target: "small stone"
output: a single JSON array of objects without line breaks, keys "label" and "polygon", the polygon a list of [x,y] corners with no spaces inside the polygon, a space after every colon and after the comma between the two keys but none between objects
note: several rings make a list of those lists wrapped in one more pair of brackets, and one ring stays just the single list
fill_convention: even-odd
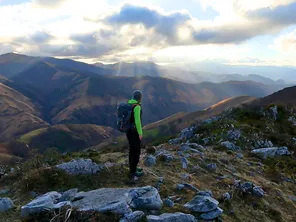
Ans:
[{"label": "small stone", "polygon": [[156,165],[156,157],[155,157],[151,155],[150,155],[147,157],[146,158],[144,162],[145,166],[150,167],[154,167],[152,166]]},{"label": "small stone", "polygon": [[222,197],[224,201],[229,201],[231,199],[231,195],[227,192],[228,193],[224,193]]},{"label": "small stone", "polygon": [[4,189],[0,190],[0,195],[3,195],[9,193],[9,189]]},{"label": "small stone", "polygon": [[263,197],[265,193],[264,194],[264,190],[260,187],[258,186],[254,186],[256,187],[253,187],[253,193],[252,191],[253,195],[254,195],[258,197]]},{"label": "small stone", "polygon": [[190,174],[186,173],[182,173],[181,176],[182,180],[186,181],[190,179]]},{"label": "small stone", "polygon": [[182,184],[178,184],[177,186],[177,190],[181,191],[182,190],[186,187]]},{"label": "small stone", "polygon": [[241,159],[245,158],[243,157],[245,156],[241,153],[237,153],[236,156],[236,158]]},{"label": "small stone", "polygon": [[253,184],[250,182],[246,182],[241,185],[241,190],[244,192],[251,192],[253,188]]},{"label": "small stone", "polygon": [[174,206],[174,202],[173,201],[169,199],[165,199],[163,202],[165,206],[166,205],[167,207],[171,207],[170,208]]},{"label": "small stone", "polygon": [[292,196],[289,196],[289,200],[290,199],[295,202],[296,202],[296,197]]},{"label": "small stone", "polygon": [[174,156],[171,154],[163,154],[162,157],[163,157],[165,162],[170,162],[174,160]]},{"label": "small stone", "polygon": [[14,207],[14,204],[10,198],[0,198],[0,213],[3,212],[4,212]]},{"label": "small stone", "polygon": [[209,138],[205,138],[203,139],[202,140],[205,145],[207,145],[210,141],[210,139]]},{"label": "small stone", "polygon": [[184,157],[181,158],[182,167],[183,169],[187,169],[189,164],[188,160]]},{"label": "small stone", "polygon": [[270,107],[270,110],[272,114],[274,120],[277,120],[278,116],[278,107],[276,106],[272,107]]},{"label": "small stone", "polygon": [[217,165],[214,163],[210,164],[207,164],[207,166],[208,170],[209,170],[213,171],[217,169]]}]

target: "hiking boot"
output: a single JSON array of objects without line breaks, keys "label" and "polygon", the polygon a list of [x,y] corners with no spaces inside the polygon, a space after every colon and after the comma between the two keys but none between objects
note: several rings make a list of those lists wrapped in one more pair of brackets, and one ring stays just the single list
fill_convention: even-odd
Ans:
[{"label": "hiking boot", "polygon": [[137,172],[142,172],[144,170],[141,168],[137,168]]},{"label": "hiking boot", "polygon": [[145,174],[144,173],[142,170],[141,172],[137,171],[135,174],[136,177],[141,177]]}]

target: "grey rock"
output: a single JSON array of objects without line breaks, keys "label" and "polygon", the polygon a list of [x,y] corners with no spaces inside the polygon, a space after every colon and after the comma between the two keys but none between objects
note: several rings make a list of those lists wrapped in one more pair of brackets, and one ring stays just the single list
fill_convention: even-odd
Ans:
[{"label": "grey rock", "polygon": [[206,145],[210,142],[210,138],[206,138],[202,139],[203,143]]},{"label": "grey rock", "polygon": [[130,189],[120,189],[105,188],[86,192],[81,192],[76,194],[75,199],[73,203],[73,207],[80,211],[95,211],[104,213],[105,212],[110,212],[125,215],[123,214],[131,213],[132,211],[129,205],[131,201],[128,197],[128,192],[129,194]]},{"label": "grey rock", "polygon": [[182,157],[181,159],[182,167],[183,169],[187,169],[189,164],[189,161],[185,158],[187,157]]},{"label": "grey rock", "polygon": [[170,162],[174,160],[174,155],[170,154],[163,154],[162,157],[163,157],[165,162]]},{"label": "grey rock", "polygon": [[170,145],[177,145],[181,142],[181,138],[176,138],[174,139],[170,139],[169,142]]},{"label": "grey rock", "polygon": [[212,191],[208,190],[209,191],[200,191],[196,194],[200,196],[204,196],[213,197]]},{"label": "grey rock", "polygon": [[208,124],[210,124],[219,120],[220,119],[222,118],[219,116],[216,117],[213,117],[203,121],[203,123]]},{"label": "grey rock", "polygon": [[254,187],[253,188],[253,192],[252,190],[253,195],[259,197],[263,197],[265,193],[263,189],[261,187],[257,186],[256,186]]},{"label": "grey rock", "polygon": [[210,164],[207,164],[207,169],[213,171],[217,169],[217,165],[214,163]]},{"label": "grey rock", "polygon": [[181,191],[182,190],[186,187],[182,184],[178,184],[177,186],[177,190]]},{"label": "grey rock", "polygon": [[252,190],[254,185],[250,182],[246,182],[241,185],[241,190],[244,192],[252,192]]},{"label": "grey rock", "polygon": [[224,193],[222,197],[224,201],[229,201],[231,199],[231,195],[227,192],[228,193]]},{"label": "grey rock", "polygon": [[245,158],[243,157],[245,156],[241,153],[237,153],[236,156],[236,158],[241,159]]},{"label": "grey rock", "polygon": [[148,186],[147,187],[135,188],[126,188],[128,189],[121,188],[117,189],[109,188],[105,188],[91,191],[87,192],[83,192],[77,193],[75,199],[77,200],[72,203],[73,207],[80,211],[88,211],[107,212],[111,212],[124,215],[132,212],[132,209],[147,210],[160,210],[163,204],[158,192],[156,188]]},{"label": "grey rock", "polygon": [[274,120],[277,120],[278,116],[278,107],[276,106],[272,107],[270,107],[270,109],[272,116]]},{"label": "grey rock", "polygon": [[99,165],[95,163],[90,159],[80,159],[76,160],[73,160],[69,162],[58,165],[56,167],[65,171],[69,174],[73,175],[84,174],[96,174],[101,171],[106,167],[104,166],[106,165],[102,164]]},{"label": "grey rock", "polygon": [[137,222],[142,220],[145,215],[145,213],[141,211],[134,211],[136,212],[132,212],[124,215],[124,217],[119,221],[122,222]]},{"label": "grey rock", "polygon": [[71,189],[62,193],[62,195],[59,201],[61,202],[66,201],[72,201],[74,200],[76,193],[77,195],[78,190],[76,187],[75,189]]},{"label": "grey rock", "polygon": [[161,190],[160,189],[164,182],[164,178],[163,177],[159,177],[155,187],[156,187],[157,190]]},{"label": "grey rock", "polygon": [[218,207],[218,208],[212,211],[205,213],[201,214],[200,217],[205,220],[211,220],[216,218],[220,216],[223,212],[223,210],[222,209]]},{"label": "grey rock", "polygon": [[156,165],[156,157],[152,156],[154,155],[150,155],[148,156],[147,156],[144,162],[145,166],[150,167],[154,167],[152,166]]},{"label": "grey rock", "polygon": [[194,186],[190,184],[186,183],[184,184],[183,184],[186,189],[196,192],[199,192],[199,189],[198,189]]},{"label": "grey rock", "polygon": [[181,177],[183,181],[184,180],[185,181],[190,179],[190,174],[186,173],[181,173]]},{"label": "grey rock", "polygon": [[273,143],[271,141],[265,140],[259,140],[254,142],[254,146],[257,148],[268,148],[273,147]]},{"label": "grey rock", "polygon": [[50,211],[54,209],[55,205],[61,197],[61,196],[62,195],[55,191],[51,192],[50,192],[38,197],[34,200],[27,204],[21,208],[21,215],[22,217],[26,217],[32,214],[35,214]]},{"label": "grey rock", "polygon": [[200,196],[198,195],[192,200],[184,205],[185,208],[194,212],[198,212],[203,213],[212,211],[217,209],[219,202],[213,198],[208,196]]},{"label": "grey rock", "polygon": [[236,140],[240,138],[241,136],[241,131],[237,129],[233,129],[233,130],[228,131],[227,136],[228,139],[232,140]]},{"label": "grey rock", "polygon": [[8,189],[3,189],[1,190],[0,191],[0,195],[3,195],[9,193],[10,190]]},{"label": "grey rock", "polygon": [[194,132],[196,128],[195,126],[191,126],[193,127],[186,128],[182,130],[179,136],[179,137],[181,140],[185,139],[187,140],[193,137],[194,136]]},{"label": "grey rock", "polygon": [[147,222],[196,222],[196,220],[194,216],[189,214],[179,213],[166,213],[159,216],[151,215],[147,216]]},{"label": "grey rock", "polygon": [[255,154],[259,157],[265,159],[270,158],[274,158],[278,156],[287,156],[291,155],[287,147],[279,147],[281,148],[275,147],[271,147],[273,148],[264,148],[252,150],[251,154],[252,153]]},{"label": "grey rock", "polygon": [[289,199],[295,202],[296,202],[296,197],[292,196],[289,196]]},{"label": "grey rock", "polygon": [[131,189],[128,196],[132,199],[131,206],[134,209],[153,210],[160,210],[162,207],[163,203],[161,199],[157,189],[153,187],[149,186],[146,187],[138,188]]},{"label": "grey rock", "polygon": [[10,198],[0,198],[0,213],[4,212],[14,207],[14,204]]},{"label": "grey rock", "polygon": [[221,146],[222,146],[228,149],[229,150],[236,151],[240,150],[240,148],[236,146],[232,143],[228,141],[223,141],[225,142],[221,142]]},{"label": "grey rock", "polygon": [[173,201],[169,199],[165,199],[163,202],[165,206],[166,205],[168,207],[173,207],[174,206],[174,202]]}]

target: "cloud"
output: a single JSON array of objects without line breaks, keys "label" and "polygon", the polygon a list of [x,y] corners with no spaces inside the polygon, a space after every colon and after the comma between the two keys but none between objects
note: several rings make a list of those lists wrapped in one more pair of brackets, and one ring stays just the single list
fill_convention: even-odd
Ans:
[{"label": "cloud", "polygon": [[274,44],[270,47],[273,48],[274,48],[279,51],[284,52],[295,52],[296,48],[296,28],[295,30],[289,33],[285,34],[281,36],[276,39],[275,38]]},{"label": "cloud", "polygon": [[296,2],[295,2],[285,5],[280,5],[274,8],[270,7],[261,8],[259,9],[247,12],[246,14],[249,19],[256,19],[265,20],[267,23],[277,25],[286,25],[295,24],[296,22]]},{"label": "cloud", "polygon": [[120,26],[128,24],[129,25],[134,25],[141,24],[147,29],[151,29],[167,38],[170,42],[174,42],[177,37],[177,29],[182,25],[191,19],[191,15],[187,12],[182,11],[169,13],[170,14],[165,14],[153,9],[143,6],[134,5],[126,4],[121,7],[119,11],[106,17],[103,21],[111,25],[118,25]]},{"label": "cloud", "polygon": [[45,7],[53,8],[57,7],[61,5],[65,2],[69,0],[33,0],[33,2],[36,6]]},{"label": "cloud", "polygon": [[[242,0],[200,0],[205,8],[209,7],[218,12],[211,20],[199,20],[195,18],[186,10],[174,11],[165,11],[159,8],[135,4],[127,3],[115,8],[103,0],[51,0],[33,0],[26,3],[13,6],[0,6],[0,25],[3,29],[0,34],[1,52],[9,50],[28,54],[52,56],[77,57],[88,59],[94,57],[108,61],[125,60],[149,58],[156,52],[167,48],[184,47],[180,52],[186,57],[190,57],[187,52],[189,48],[197,46],[209,46],[214,45],[215,50],[211,50],[212,55],[217,53],[217,48],[227,46],[240,46],[244,42],[254,37],[265,35],[273,35],[292,24],[296,23],[295,17],[296,5],[295,0],[262,0],[258,1]],[[277,39],[277,48],[283,48],[287,50],[294,45],[293,35]],[[170,50],[165,50],[167,58],[171,56]],[[197,55],[203,59],[205,53],[203,52]],[[173,53],[178,54],[178,50],[173,50]],[[197,47],[197,51],[205,47]],[[224,51],[218,55],[223,57]]]}]

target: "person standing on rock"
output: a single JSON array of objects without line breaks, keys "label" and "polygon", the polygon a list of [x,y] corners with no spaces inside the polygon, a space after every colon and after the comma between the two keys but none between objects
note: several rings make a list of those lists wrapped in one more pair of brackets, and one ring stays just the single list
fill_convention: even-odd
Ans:
[{"label": "person standing on rock", "polygon": [[128,102],[129,105],[132,105],[133,109],[130,121],[131,121],[131,125],[132,127],[127,131],[126,135],[129,142],[129,158],[130,178],[132,183],[134,183],[139,179],[137,178],[143,175],[142,169],[138,168],[137,167],[139,162],[141,151],[141,144],[143,135],[142,124],[142,114],[143,114],[141,105],[142,97],[142,93],[139,89],[133,92],[132,100],[131,98]]}]

